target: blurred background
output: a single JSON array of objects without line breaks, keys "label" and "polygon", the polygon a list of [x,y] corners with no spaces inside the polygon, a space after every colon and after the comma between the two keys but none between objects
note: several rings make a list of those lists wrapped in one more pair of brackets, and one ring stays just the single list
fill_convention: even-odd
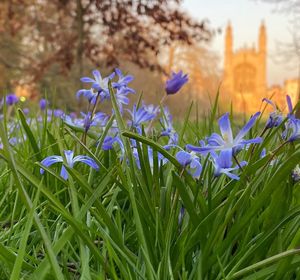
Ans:
[{"label": "blurred background", "polygon": [[209,1],[199,0],[72,0],[0,0],[0,91],[2,95],[14,92],[25,102],[36,102],[45,95],[53,105],[73,111],[81,110],[82,102],[76,101],[75,92],[83,87],[79,77],[91,75],[91,71],[97,67],[104,76],[111,73],[116,66],[135,77],[132,87],[142,94],[147,103],[158,104],[164,95],[164,83],[172,71],[182,70],[189,75],[189,82],[179,94],[167,97],[167,102],[175,116],[182,116],[192,100],[196,103],[200,114],[204,114],[219,90],[222,111],[228,110],[232,105],[236,113],[252,112],[259,109],[263,97],[271,97],[283,110],[285,106],[285,94],[290,94],[295,103],[299,95],[300,59],[300,0],[213,0]]}]

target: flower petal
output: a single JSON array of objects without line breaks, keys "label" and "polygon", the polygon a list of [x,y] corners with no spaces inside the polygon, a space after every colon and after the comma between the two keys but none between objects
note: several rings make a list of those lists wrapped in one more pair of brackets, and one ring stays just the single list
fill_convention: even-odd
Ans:
[{"label": "flower petal", "polygon": [[65,180],[69,179],[68,178],[68,174],[66,168],[65,169],[64,165],[62,165],[61,172],[60,171],[60,176]]},{"label": "flower petal", "polygon": [[235,144],[239,144],[239,143],[242,139],[253,126],[254,125],[256,120],[260,114],[260,112],[258,112],[254,114],[246,124],[239,132],[235,138],[234,141]]},{"label": "flower petal", "polygon": [[64,153],[66,160],[67,163],[70,168],[72,168],[74,163],[73,159],[74,153],[72,150],[65,150]]},{"label": "flower petal", "polygon": [[220,130],[223,138],[226,143],[231,143],[233,142],[233,138],[232,133],[231,126],[229,118],[229,113],[226,113],[220,118],[218,123],[219,123]]},{"label": "flower petal", "polygon": [[232,149],[225,149],[227,150],[222,150],[219,155],[217,159],[217,163],[218,165],[221,169],[226,168],[230,168],[232,165]]},{"label": "flower petal", "polygon": [[96,81],[94,79],[87,77],[82,77],[80,80],[85,83],[93,83]]},{"label": "flower petal", "polygon": [[76,162],[80,162],[84,163],[97,170],[99,170],[99,167],[97,163],[91,158],[87,156],[79,155],[75,157],[74,157],[73,161],[74,163]]},{"label": "flower petal", "polygon": [[192,157],[188,152],[183,151],[179,151],[176,155],[176,158],[179,163],[184,167],[191,163]]},{"label": "flower petal", "polygon": [[[63,162],[63,158],[60,156],[56,156],[55,154],[54,156],[50,156],[45,158],[45,159],[41,161],[42,162],[40,163],[46,167],[48,167],[55,163],[62,162]],[[44,169],[40,168],[40,173],[42,174],[44,173]]]},{"label": "flower petal", "polygon": [[291,98],[289,95],[286,95],[286,99],[288,107],[289,113],[290,114],[292,114],[293,110],[293,108]]},{"label": "flower petal", "polygon": [[97,70],[93,70],[92,73],[95,79],[96,83],[100,83],[102,80],[102,78],[100,72]]},{"label": "flower petal", "polygon": [[193,159],[190,165],[190,168],[195,171],[192,174],[193,177],[195,178],[199,178],[201,174],[202,170],[202,166],[200,162],[198,161],[200,160],[194,159]]}]

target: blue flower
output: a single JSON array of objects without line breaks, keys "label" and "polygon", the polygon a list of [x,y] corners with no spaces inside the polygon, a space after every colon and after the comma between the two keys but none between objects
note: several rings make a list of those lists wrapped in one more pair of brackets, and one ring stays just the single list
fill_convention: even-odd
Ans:
[{"label": "blue flower", "polygon": [[224,114],[219,120],[219,126],[222,136],[214,132],[208,139],[208,146],[201,147],[190,145],[185,146],[190,150],[197,152],[202,153],[213,151],[232,149],[236,153],[246,145],[253,143],[259,143],[263,142],[261,137],[252,138],[254,139],[245,140],[244,137],[253,126],[257,118],[261,114],[258,112],[252,116],[248,122],[239,132],[235,138],[233,138],[229,117],[229,113]]},{"label": "blue flower", "polygon": [[93,70],[92,73],[94,77],[94,79],[87,77],[85,77],[81,78],[81,81],[85,83],[90,83],[92,84],[92,88],[96,90],[97,92],[108,91],[108,84],[110,80],[112,80],[115,75],[115,73],[114,72],[107,77],[103,78],[98,70]]},{"label": "blue flower", "polygon": [[137,111],[136,104],[134,104],[132,112],[131,110],[128,110],[129,114],[130,113],[132,120],[130,121],[130,125],[135,128],[137,129],[138,133],[141,133],[141,130],[140,125],[145,122],[147,122],[155,118],[155,114],[149,113],[144,107],[140,107]]},{"label": "blue flower", "polygon": [[127,105],[129,104],[129,100],[127,96],[128,92],[127,93],[122,89],[117,89],[117,91],[115,95],[117,104],[119,108],[121,113],[123,112],[123,105]]},{"label": "blue flower", "polygon": [[288,108],[287,120],[285,124],[285,129],[282,134],[282,138],[289,142],[293,142],[300,139],[300,119],[297,119],[295,115],[293,113],[293,108],[290,96],[288,94],[286,97]]},{"label": "blue flower", "polygon": [[293,142],[300,139],[300,119],[297,119],[293,117],[290,117],[285,124],[285,129],[283,133],[282,134],[283,139],[284,139],[289,142]]},{"label": "blue flower", "polygon": [[25,115],[28,115],[30,111],[29,108],[24,108],[23,111]]},{"label": "blue flower", "polygon": [[89,102],[90,103],[94,105],[96,102],[97,98],[99,95],[99,93],[92,88],[90,89],[83,89],[79,90],[76,94],[76,96],[78,99],[81,95],[85,97]]},{"label": "blue flower", "polygon": [[170,79],[166,81],[165,88],[167,94],[174,94],[178,92],[182,87],[184,84],[188,82],[188,77],[186,73],[184,76],[182,71],[177,72],[179,73],[175,73],[173,72],[171,77]]},{"label": "blue flower", "polygon": [[123,143],[122,143],[121,139],[117,136],[112,137],[112,136],[107,135],[104,140],[102,145],[102,149],[105,150],[111,150],[113,148],[113,144],[116,143],[118,143],[121,149],[122,152],[124,149]]},{"label": "blue flower", "polygon": [[263,101],[264,101],[271,105],[274,109],[274,111],[270,113],[269,117],[266,124],[266,128],[278,127],[282,122],[283,121],[283,117],[281,113],[276,107],[274,103],[270,100],[266,98],[264,98]]},{"label": "blue flower", "polygon": [[287,117],[289,118],[293,118],[294,120],[295,116],[293,113],[293,107],[291,99],[289,95],[286,95],[286,99],[288,107],[288,113]]},{"label": "blue flower", "polygon": [[146,105],[143,101],[143,107],[148,113],[156,115],[160,112],[159,106],[156,106],[152,104],[148,105]]},{"label": "blue flower", "polygon": [[64,116],[64,111],[63,111],[60,109],[56,109],[54,110],[48,110],[47,112],[48,116],[60,117]]},{"label": "blue flower", "polygon": [[[71,150],[65,150],[64,153],[65,157],[65,161],[62,156],[54,155],[55,156],[50,156],[41,161],[41,164],[45,166],[46,167],[48,167],[55,163],[63,163],[60,174],[60,176],[66,180],[68,179],[68,174],[66,169],[64,165],[70,168],[74,168],[73,167],[76,162],[80,162],[84,163],[97,170],[99,169],[99,168],[95,161],[91,158],[87,156],[81,155],[75,156],[74,158],[74,152]],[[44,173],[44,169],[40,167],[40,173],[42,174]]]},{"label": "blue flower", "polygon": [[[232,149],[227,149],[225,150],[220,151],[219,155],[217,155],[217,153],[213,151],[210,153],[215,170],[214,172],[215,176],[219,176],[222,174],[228,175],[227,176],[232,179],[239,180],[239,176],[236,175],[232,173],[231,172],[240,168],[237,164],[235,167],[232,167]],[[247,164],[246,160],[239,163],[241,167],[245,166]]]},{"label": "blue flower", "polygon": [[115,75],[114,71],[110,76],[103,78],[98,70],[93,70],[92,74],[93,72],[94,79],[93,79],[89,77],[85,77],[81,78],[81,82],[88,83],[92,84],[90,89],[89,90],[83,89],[79,90],[76,95],[78,98],[81,94],[82,95],[87,98],[90,103],[95,104],[97,96],[100,95],[101,97],[101,101],[102,101],[108,97],[109,97],[109,92],[108,85],[110,80],[112,80]]},{"label": "blue flower", "polygon": [[179,163],[185,168],[188,168],[188,172],[195,178],[199,178],[202,171],[202,166],[200,162],[200,158],[193,152],[180,151],[176,154],[176,158]]},{"label": "blue flower", "polygon": [[118,82],[113,82],[112,85],[115,88],[120,90],[121,88],[124,94],[125,93],[135,93],[135,90],[132,89],[127,86],[129,82],[130,82],[134,79],[132,75],[130,75],[124,76],[120,69],[116,68],[115,71],[119,78]]},{"label": "blue flower", "polygon": [[6,104],[10,106],[16,104],[19,100],[19,98],[14,94],[8,94],[6,97]]},{"label": "blue flower", "polygon": [[39,103],[40,108],[42,111],[45,110],[47,105],[48,105],[48,101],[45,99],[41,99]]},{"label": "blue flower", "polygon": [[[140,160],[139,156],[138,151],[135,144],[133,144],[132,147],[133,148],[132,151],[134,157],[137,165],[140,170],[141,168]],[[149,164],[152,171],[153,169],[154,163],[153,150],[152,148],[148,146],[147,152],[148,150],[148,154]],[[159,167],[164,165],[168,162],[167,158],[164,157],[161,153],[157,153],[158,161],[158,165]]]},{"label": "blue flower", "polygon": [[296,166],[292,171],[292,178],[294,182],[298,182],[300,179],[300,168],[298,163]]},{"label": "blue flower", "polygon": [[90,129],[91,126],[95,126],[98,125],[103,126],[105,125],[108,118],[108,117],[105,113],[99,112],[95,113],[93,117],[93,119],[91,119],[91,112],[89,112],[86,114],[82,112],[81,111],[82,118],[72,118],[71,115],[64,115],[62,118],[67,125],[79,128],[84,128],[86,132]]},{"label": "blue flower", "polygon": [[161,132],[160,136],[165,136],[169,137],[169,140],[168,145],[177,145],[178,143],[178,134],[173,127],[172,115],[170,113],[167,107],[165,107],[164,110],[164,115],[161,119],[162,124],[164,128]]}]

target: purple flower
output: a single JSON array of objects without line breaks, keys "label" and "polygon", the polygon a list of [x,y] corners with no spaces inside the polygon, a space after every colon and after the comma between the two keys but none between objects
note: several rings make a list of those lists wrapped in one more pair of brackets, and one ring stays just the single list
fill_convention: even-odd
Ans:
[{"label": "purple flower", "polygon": [[143,101],[142,105],[143,103],[143,107],[148,113],[156,115],[160,112],[159,106],[156,106],[152,104],[148,105],[146,105]]},{"label": "purple flower", "polygon": [[246,140],[244,138],[245,136],[254,125],[257,118],[260,114],[260,112],[253,115],[245,126],[241,129],[235,138],[233,138],[229,117],[229,113],[224,114],[219,120],[219,126],[221,133],[221,137],[218,133],[213,133],[208,139],[208,145],[203,147],[194,146],[188,144],[186,147],[190,150],[197,152],[202,153],[213,151],[233,149],[234,153],[245,147],[245,145],[253,143],[262,143],[262,137],[257,137],[252,139]]},{"label": "purple flower", "polygon": [[122,93],[135,93],[135,90],[132,89],[127,86],[129,82],[130,82],[134,79],[132,75],[130,75],[124,76],[120,69],[116,68],[115,71],[115,72],[118,76],[119,79],[118,82],[113,82],[112,85],[115,88],[124,92]]},{"label": "purple flower", "polygon": [[93,73],[94,79],[88,77],[84,77],[80,80],[85,83],[89,83],[92,84],[90,90],[88,90],[82,89],[77,92],[77,96],[78,98],[81,94],[82,95],[88,99],[90,103],[95,104],[96,99],[99,93],[101,97],[101,101],[108,98],[105,97],[109,96],[109,92],[108,85],[110,80],[115,76],[114,72],[110,75],[107,77],[103,78],[98,70],[93,70],[92,73]]},{"label": "purple flower", "polygon": [[[127,93],[121,89],[117,89],[117,91],[115,95],[117,104],[119,108],[121,113],[123,112],[123,105],[128,105],[129,103],[129,98],[127,96],[128,93]],[[110,96],[109,97],[110,99]]]},{"label": "purple flower", "polygon": [[296,119],[295,117],[290,117],[285,124],[285,129],[282,134],[283,139],[284,139],[289,142],[293,142],[300,139],[300,119]]},{"label": "purple flower", "polygon": [[8,94],[6,97],[6,104],[10,106],[16,104],[19,100],[19,98],[14,94]]},{"label": "purple flower", "polygon": [[283,121],[283,117],[281,113],[276,107],[274,103],[270,100],[266,98],[264,98],[263,101],[264,101],[271,105],[274,109],[274,111],[270,113],[269,118],[267,121],[266,126],[267,130],[269,128],[275,127],[278,127],[282,122]]},{"label": "purple flower", "polygon": [[298,163],[296,166],[292,171],[292,178],[294,182],[298,182],[300,179],[300,168]]},{"label": "purple flower", "polygon": [[180,151],[176,154],[176,158],[179,163],[185,168],[188,168],[188,172],[195,178],[199,178],[202,171],[202,166],[200,162],[200,158],[193,152]]},{"label": "purple flower", "polygon": [[[219,176],[222,174],[228,175],[227,176],[232,179],[239,180],[239,176],[236,175],[232,173],[231,172],[240,168],[237,164],[235,167],[232,167],[232,149],[225,149],[227,150],[222,150],[218,156],[217,153],[213,151],[210,153],[215,170],[214,174],[216,175],[214,176]],[[246,161],[242,161],[240,164],[241,167],[245,166],[247,163]]]},{"label": "purple flower", "polygon": [[300,139],[300,119],[297,119],[293,113],[293,108],[290,96],[286,94],[286,98],[288,107],[288,112],[287,117],[288,119],[285,124],[285,129],[282,134],[282,138],[289,142],[292,142]]},{"label": "purple flower", "polygon": [[52,117],[51,116],[57,117],[61,118],[60,117],[64,116],[64,111],[63,111],[60,109],[57,109],[53,110],[48,110],[47,112],[48,116]]},{"label": "purple flower", "polygon": [[286,99],[288,107],[288,110],[289,112],[287,116],[289,118],[295,118],[295,115],[293,113],[293,108],[291,99],[289,95],[286,95]]},{"label": "purple flower", "polygon": [[118,143],[121,149],[122,152],[124,149],[124,148],[123,144],[121,140],[118,136],[114,136],[114,137],[107,135],[104,140],[102,145],[102,149],[105,150],[109,150],[113,149],[113,145],[114,143]]},{"label": "purple flower", "polygon": [[[56,155],[52,156],[50,156],[41,161],[41,164],[45,166],[46,167],[48,167],[55,163],[63,163],[60,174],[60,176],[66,180],[68,179],[68,174],[66,169],[65,166],[72,168],[76,162],[80,162],[84,163],[97,170],[99,169],[99,168],[95,161],[91,158],[87,156],[79,155],[74,157],[74,152],[70,150],[65,150],[64,153],[65,159],[61,156]],[[44,173],[44,169],[40,167],[40,173],[42,174]]]},{"label": "purple flower", "polygon": [[71,115],[64,115],[62,118],[66,124],[72,127],[83,128],[84,128],[86,132],[90,129],[91,126],[101,125],[103,126],[106,122],[108,118],[108,117],[105,113],[99,112],[95,113],[93,117],[93,119],[91,119],[91,112],[89,112],[86,114],[82,112],[81,111],[82,118],[72,118]]},{"label": "purple flower", "polygon": [[28,115],[30,111],[29,108],[24,108],[23,111],[25,115]]},{"label": "purple flower", "polygon": [[48,101],[45,99],[41,99],[39,103],[40,108],[42,111],[45,110],[47,105],[48,105]]},{"label": "purple flower", "polygon": [[168,145],[177,145],[178,143],[178,134],[173,127],[172,115],[170,113],[167,107],[165,107],[163,116],[161,119],[162,124],[164,128],[161,133],[160,135],[169,137],[169,140]]},{"label": "purple flower", "polygon": [[97,98],[99,95],[99,93],[92,88],[88,90],[84,89],[79,90],[76,94],[77,98],[79,98],[82,94],[87,100],[88,98],[89,103],[93,104],[93,106],[96,102]]},{"label": "purple flower", "polygon": [[181,89],[184,84],[188,82],[188,77],[186,73],[184,76],[182,71],[179,71],[177,74],[173,72],[171,77],[170,79],[166,81],[165,88],[167,95],[176,93]]},{"label": "purple flower", "polygon": [[77,116],[76,112],[72,112],[68,115],[73,119],[75,119]]},{"label": "purple flower", "polygon": [[[136,162],[138,168],[141,169],[141,166],[139,154],[135,144],[133,144],[132,147],[133,147],[132,152]],[[153,150],[152,148],[148,146],[148,156],[149,164],[152,171],[153,169],[154,163]],[[168,161],[161,153],[157,153],[158,162],[158,166],[160,167],[166,164]]]},{"label": "purple flower", "polygon": [[136,104],[134,104],[132,112],[131,110],[128,110],[129,114],[130,113],[132,120],[130,121],[130,125],[135,128],[137,129],[138,133],[141,133],[141,130],[140,125],[145,122],[147,122],[155,118],[155,114],[149,113],[144,107],[140,107],[137,111]]}]

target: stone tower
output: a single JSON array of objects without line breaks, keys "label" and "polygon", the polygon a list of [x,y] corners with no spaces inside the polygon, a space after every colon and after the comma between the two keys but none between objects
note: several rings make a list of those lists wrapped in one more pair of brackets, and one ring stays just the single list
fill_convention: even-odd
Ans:
[{"label": "stone tower", "polygon": [[258,39],[258,46],[256,51],[255,46],[251,47],[244,47],[234,51],[233,48],[233,31],[230,23],[226,27],[225,42],[224,65],[223,87],[223,91],[225,94],[227,102],[228,102],[230,98],[234,106],[234,110],[238,112],[248,112],[250,113],[258,110],[262,99],[265,95],[267,90],[266,81],[266,57],[267,53],[266,44],[267,44],[266,29],[264,23],[261,24]]}]

